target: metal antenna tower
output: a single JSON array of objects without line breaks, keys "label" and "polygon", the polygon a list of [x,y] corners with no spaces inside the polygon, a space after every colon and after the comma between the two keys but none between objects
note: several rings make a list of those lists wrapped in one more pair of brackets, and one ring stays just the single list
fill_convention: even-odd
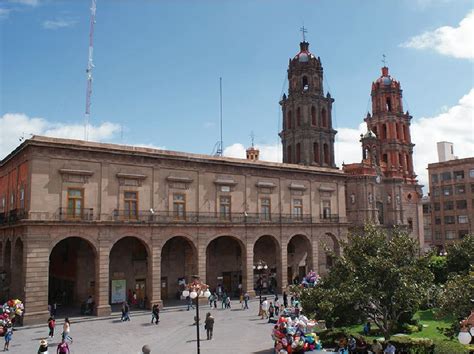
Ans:
[{"label": "metal antenna tower", "polygon": [[220,88],[220,137],[219,146],[216,152],[216,156],[223,156],[223,127],[222,103],[222,77],[219,78]]},{"label": "metal antenna tower", "polygon": [[90,23],[89,44],[89,48],[88,63],[86,71],[87,77],[86,105],[85,113],[84,126],[84,140],[88,141],[88,130],[90,115],[92,89],[93,75],[92,71],[94,67],[93,60],[93,46],[94,26],[96,22],[96,4],[97,0],[91,0],[91,14]]}]

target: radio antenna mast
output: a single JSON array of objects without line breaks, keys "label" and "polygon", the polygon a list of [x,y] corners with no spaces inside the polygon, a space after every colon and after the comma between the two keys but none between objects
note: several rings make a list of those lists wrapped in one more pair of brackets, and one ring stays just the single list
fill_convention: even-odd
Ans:
[{"label": "radio antenna mast", "polygon": [[222,104],[222,77],[219,78],[220,88],[219,86],[220,90],[220,137],[219,146],[216,152],[216,156],[223,156],[223,123]]},{"label": "radio antenna mast", "polygon": [[84,140],[88,141],[88,129],[90,116],[91,98],[92,93],[93,71],[94,66],[93,61],[93,46],[94,26],[96,22],[96,4],[97,0],[91,0],[91,12],[90,23],[89,42],[89,46],[88,63],[86,71],[87,77],[86,105],[85,113],[84,126]]}]

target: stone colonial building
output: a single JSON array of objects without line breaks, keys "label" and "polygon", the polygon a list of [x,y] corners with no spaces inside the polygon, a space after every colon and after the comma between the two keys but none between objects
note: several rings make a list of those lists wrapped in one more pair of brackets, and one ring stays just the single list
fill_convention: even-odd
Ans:
[{"label": "stone colonial building", "polygon": [[[133,291],[147,306],[177,297],[181,283],[196,274],[214,289],[219,283],[233,293],[238,293],[240,283],[243,290],[253,294],[257,277],[262,275],[267,285],[272,284],[279,290],[311,270],[324,273],[332,263],[327,249],[337,254],[349,228],[370,219],[385,225],[407,225],[417,237],[420,224],[417,216],[418,190],[411,159],[412,147],[409,132],[410,115],[402,113],[400,85],[388,76],[388,70],[373,86],[373,115],[366,118],[369,131],[362,139],[364,156],[362,163],[344,166],[343,172],[334,165],[334,139],[336,132],[332,126],[332,97],[323,91],[323,72],[321,61],[309,51],[309,43],[302,42],[298,53],[289,62],[289,93],[281,99],[284,120],[280,135],[283,143],[283,164],[258,161],[258,150],[252,147],[247,152],[247,160],[191,154],[137,147],[34,136],[24,142],[0,162],[0,297],[19,297],[25,301],[25,323],[42,322],[48,315],[48,302],[57,301],[65,306],[79,304],[90,295],[94,296],[97,316],[110,313],[112,304],[121,302]],[[253,268],[261,259],[269,266],[263,273]]]}]

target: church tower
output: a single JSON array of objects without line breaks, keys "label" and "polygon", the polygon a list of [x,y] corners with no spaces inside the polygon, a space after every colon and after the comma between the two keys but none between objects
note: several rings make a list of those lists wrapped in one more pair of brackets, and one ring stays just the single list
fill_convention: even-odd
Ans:
[{"label": "church tower", "polygon": [[300,44],[300,50],[293,58],[289,60],[288,77],[289,88],[288,95],[284,94],[280,103],[282,107],[282,129],[280,133],[283,149],[283,163],[289,163],[319,166],[335,168],[334,151],[334,143],[336,131],[332,128],[332,104],[334,100],[328,92],[325,97],[323,87],[323,70],[320,58],[312,54],[309,50],[309,43],[304,40]]},{"label": "church tower", "polygon": [[410,122],[412,118],[408,112],[403,113],[402,92],[400,83],[390,76],[388,67],[384,66],[382,69],[382,74],[372,85],[371,95],[372,101],[372,115],[368,114],[364,120],[367,124],[368,131],[373,132],[377,137],[378,142],[375,146],[368,141],[362,138],[363,153],[365,159],[368,151],[373,151],[375,156],[373,156],[385,177],[394,177],[403,178],[406,183],[416,183],[413,165],[413,149],[414,145],[411,141],[410,128]]}]

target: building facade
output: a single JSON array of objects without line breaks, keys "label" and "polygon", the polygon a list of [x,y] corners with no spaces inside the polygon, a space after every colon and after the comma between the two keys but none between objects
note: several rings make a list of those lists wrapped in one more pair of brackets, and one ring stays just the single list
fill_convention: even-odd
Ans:
[{"label": "building facade", "polygon": [[380,77],[372,83],[371,95],[372,103],[372,114],[368,113],[364,120],[367,125],[367,132],[361,135],[362,159],[361,163],[345,164],[342,169],[348,174],[346,193],[347,216],[349,221],[355,226],[361,226],[366,222],[371,222],[389,229],[397,226],[405,228],[423,246],[423,217],[421,204],[422,190],[416,179],[413,166],[413,149],[414,145],[411,140],[410,129],[410,122],[412,118],[408,112],[403,112],[402,92],[400,83],[389,75],[388,67],[384,66]]},{"label": "building facade", "polygon": [[[446,245],[457,241],[463,238],[466,234],[470,234],[474,232],[474,157],[459,159],[454,159],[452,152],[452,144],[447,150],[450,154],[446,154],[446,144],[438,144],[438,151],[441,162],[428,164],[429,182],[429,187],[430,201],[424,204],[423,209],[425,217],[430,219],[430,225],[431,231],[429,237],[425,237],[425,245],[429,247],[436,247],[441,251],[445,250]],[[446,155],[450,155],[452,159],[445,159]]]},{"label": "building facade", "polygon": [[93,294],[99,315],[110,313],[111,304],[122,301],[129,291],[136,292],[139,300],[154,303],[177,297],[179,280],[189,281],[191,275],[197,275],[214,289],[219,283],[233,293],[237,293],[240,283],[245,291],[253,292],[257,276],[252,266],[261,259],[269,266],[267,277],[275,278],[278,290],[310,270],[324,272],[330,260],[324,251],[326,247],[339,253],[339,240],[346,238],[347,228],[345,213],[345,177],[341,170],[187,154],[142,148],[34,136],[23,143],[0,164],[0,236],[1,262],[6,276],[2,283],[3,295],[25,299],[25,320],[31,322],[43,320],[47,315],[48,303],[54,301],[66,305],[78,304]]}]

